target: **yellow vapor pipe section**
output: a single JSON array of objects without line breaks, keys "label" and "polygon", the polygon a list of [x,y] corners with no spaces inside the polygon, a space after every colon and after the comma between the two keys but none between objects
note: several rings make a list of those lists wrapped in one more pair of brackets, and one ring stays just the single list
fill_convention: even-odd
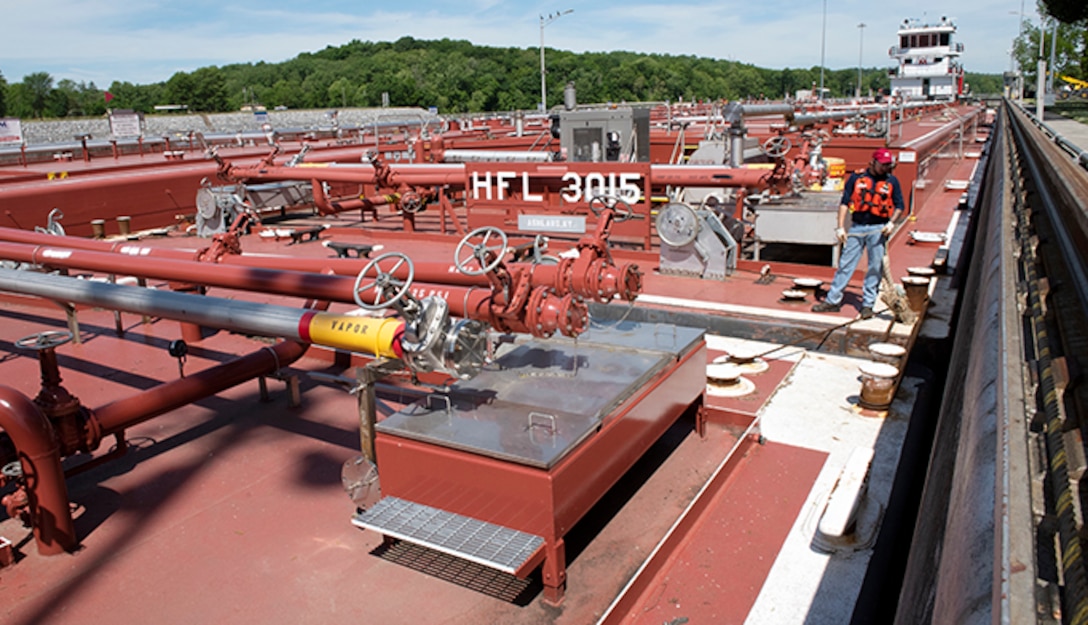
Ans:
[{"label": "yellow vapor pipe section", "polygon": [[299,323],[299,336],[303,340],[314,344],[384,357],[401,358],[403,354],[399,340],[404,331],[404,321],[396,318],[372,318],[320,312],[311,312],[303,316]]}]

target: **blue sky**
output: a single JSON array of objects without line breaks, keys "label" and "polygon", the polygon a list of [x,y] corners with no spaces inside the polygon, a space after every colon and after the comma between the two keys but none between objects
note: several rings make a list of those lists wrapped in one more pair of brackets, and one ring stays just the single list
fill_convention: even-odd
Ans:
[{"label": "blue sky", "polygon": [[865,67],[890,67],[888,48],[895,44],[896,27],[905,17],[935,21],[945,14],[958,24],[967,70],[997,74],[1010,68],[1009,52],[1023,8],[1025,19],[1038,22],[1033,0],[963,0],[893,4],[873,1],[826,0],[826,31],[822,28],[825,2],[673,0],[515,2],[496,0],[434,0],[419,2],[374,2],[338,0],[169,0],[139,0],[128,3],[115,0],[5,0],[0,10],[5,26],[0,42],[0,71],[10,84],[37,70],[104,88],[115,80],[144,84],[167,80],[174,73],[211,65],[265,61],[279,62],[305,52],[343,44],[351,40],[393,41],[405,35],[421,39],[460,39],[480,45],[537,49],[540,39],[540,15],[574,9],[544,28],[545,47],[579,52],[620,50],[734,60],[772,69],[819,67],[822,41],[826,68],[857,68],[860,55]]}]

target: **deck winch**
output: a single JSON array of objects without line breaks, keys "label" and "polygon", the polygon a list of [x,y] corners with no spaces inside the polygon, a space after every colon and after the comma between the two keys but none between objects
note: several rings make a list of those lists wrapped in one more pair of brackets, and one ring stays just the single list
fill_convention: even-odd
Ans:
[{"label": "deck winch", "polygon": [[197,236],[207,237],[226,232],[240,215],[251,212],[258,215],[267,214],[283,214],[286,210],[312,205],[314,200],[310,182],[279,182],[259,184],[237,184],[222,186],[213,186],[206,184],[197,192],[196,199],[195,227]]}]

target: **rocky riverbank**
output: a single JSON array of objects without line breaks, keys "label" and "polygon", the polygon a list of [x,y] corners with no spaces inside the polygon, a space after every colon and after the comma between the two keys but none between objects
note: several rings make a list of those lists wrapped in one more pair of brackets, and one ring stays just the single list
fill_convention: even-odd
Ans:
[{"label": "rocky riverbank", "polygon": [[[392,121],[434,120],[437,116],[424,109],[412,108],[360,108],[332,111],[327,109],[305,110],[268,111],[265,118],[251,112],[213,113],[193,113],[166,115],[145,115],[142,125],[144,137],[158,137],[187,134],[194,132],[209,134],[259,131],[265,120],[274,128],[308,129],[329,128],[337,124],[345,128]],[[90,135],[92,139],[110,139],[111,135],[108,116],[89,118],[39,121],[35,120],[21,120],[22,132],[28,146],[70,142],[83,135]]]}]

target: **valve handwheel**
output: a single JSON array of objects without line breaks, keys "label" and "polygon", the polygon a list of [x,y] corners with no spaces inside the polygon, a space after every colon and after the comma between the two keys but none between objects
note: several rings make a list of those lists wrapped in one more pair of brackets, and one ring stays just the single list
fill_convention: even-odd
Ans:
[{"label": "valve handwheel", "polygon": [[17,460],[4,465],[0,470],[0,474],[10,479],[17,479],[23,476],[22,462]]},{"label": "valve handwheel", "polygon": [[699,219],[695,212],[688,204],[680,202],[671,202],[659,210],[656,220],[656,227],[659,238],[665,243],[674,247],[681,247],[689,244],[697,238],[699,231]]},{"label": "valve handwheel", "polygon": [[[354,300],[359,307],[368,310],[379,310],[390,306],[399,301],[408,293],[414,277],[414,266],[410,258],[401,252],[389,252],[371,260],[359,273],[354,283],[353,294]],[[403,265],[407,265],[408,277],[403,280],[397,278],[393,275]],[[370,290],[375,291],[374,300],[371,304],[364,301],[363,295]],[[364,280],[373,275],[371,281],[364,285]]]},{"label": "valve handwheel", "polygon": [[625,201],[619,198],[608,195],[595,195],[589,202],[589,209],[595,216],[599,217],[605,208],[613,210],[613,221],[618,222],[626,221],[634,217],[634,212],[630,205]]},{"label": "valve handwheel", "polygon": [[73,335],[70,331],[62,330],[50,330],[27,336],[14,341],[16,346],[22,348],[26,348],[40,351],[54,348],[69,342],[73,339]]},{"label": "valve handwheel", "polygon": [[420,194],[414,191],[409,191],[402,194],[400,201],[398,202],[398,206],[404,213],[414,214],[420,212],[424,207],[424,202]]},{"label": "valve handwheel", "polygon": [[[475,229],[466,235],[456,247],[454,260],[456,268],[463,274],[473,276],[485,274],[495,269],[500,264],[508,249],[508,239],[506,234],[498,228],[486,226]],[[488,246],[493,237],[498,239],[499,244]],[[487,252],[492,252],[494,257],[488,262]],[[480,267],[471,269],[472,260]],[[462,254],[466,250],[470,250],[468,255]]]},{"label": "valve handwheel", "polygon": [[792,148],[792,143],[789,138],[782,136],[772,136],[762,143],[761,149],[768,157],[777,158],[784,156]]}]

